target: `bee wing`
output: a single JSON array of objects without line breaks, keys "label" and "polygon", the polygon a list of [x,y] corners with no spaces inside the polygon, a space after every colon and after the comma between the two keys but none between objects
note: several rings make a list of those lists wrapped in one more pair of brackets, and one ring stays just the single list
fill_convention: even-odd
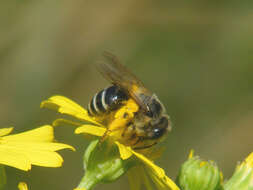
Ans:
[{"label": "bee wing", "polygon": [[147,105],[149,101],[152,94],[149,90],[145,88],[142,82],[132,73],[124,66],[120,63],[117,57],[112,54],[108,52],[104,52],[104,57],[106,58],[107,62],[102,63],[98,65],[98,69],[103,76],[113,84],[118,86],[126,90],[129,94],[137,103],[144,111],[148,111],[149,109]]}]

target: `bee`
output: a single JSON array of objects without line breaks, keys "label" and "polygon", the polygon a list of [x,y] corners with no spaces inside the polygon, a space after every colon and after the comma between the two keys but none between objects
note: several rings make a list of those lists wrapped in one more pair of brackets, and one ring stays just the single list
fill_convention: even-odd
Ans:
[{"label": "bee", "polygon": [[134,117],[125,127],[121,135],[125,140],[127,137],[126,144],[135,149],[143,149],[151,147],[161,140],[171,129],[171,123],[169,118],[163,105],[155,94],[148,90],[139,79],[124,66],[119,61],[116,56],[112,55],[111,53],[105,52],[104,55],[107,60],[108,61],[97,66],[100,72],[112,85],[95,94],[88,105],[88,112],[90,116],[97,117],[107,118],[111,113],[116,111],[126,104],[124,103],[130,99],[134,100],[139,107],[138,111],[134,113]]}]

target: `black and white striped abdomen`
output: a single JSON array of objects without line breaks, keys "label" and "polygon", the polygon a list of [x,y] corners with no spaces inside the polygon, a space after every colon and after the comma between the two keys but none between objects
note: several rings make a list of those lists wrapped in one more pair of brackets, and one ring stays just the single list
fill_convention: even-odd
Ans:
[{"label": "black and white striped abdomen", "polygon": [[89,115],[93,116],[100,115],[107,113],[108,111],[112,111],[118,109],[121,105],[122,107],[122,101],[128,100],[128,96],[126,92],[125,92],[119,87],[114,85],[112,86],[111,86],[102,90],[96,94],[95,94],[88,105],[88,111]]}]

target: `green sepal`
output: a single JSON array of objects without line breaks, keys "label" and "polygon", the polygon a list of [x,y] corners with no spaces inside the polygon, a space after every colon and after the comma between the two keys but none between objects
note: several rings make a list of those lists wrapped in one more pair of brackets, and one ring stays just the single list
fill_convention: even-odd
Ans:
[{"label": "green sepal", "polygon": [[123,175],[133,164],[133,163],[130,159],[126,160],[122,160],[119,155],[118,149],[116,145],[111,143],[108,141],[101,142],[98,140],[93,140],[89,145],[85,152],[83,160],[85,174],[80,183],[78,187],[79,188],[84,188],[87,190],[91,189],[96,185],[100,183],[108,183],[114,181]]}]

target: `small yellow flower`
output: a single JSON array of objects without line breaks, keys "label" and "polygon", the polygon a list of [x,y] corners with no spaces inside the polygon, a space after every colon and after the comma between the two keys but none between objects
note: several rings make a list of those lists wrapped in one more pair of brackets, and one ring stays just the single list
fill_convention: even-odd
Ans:
[{"label": "small yellow flower", "polygon": [[54,140],[53,127],[48,125],[47,125],[31,130],[17,134],[12,135],[8,135],[14,128],[4,128],[0,129],[0,164],[11,166],[19,169],[27,171],[31,169],[31,165],[34,165],[46,167],[59,167],[62,165],[63,159],[56,151],[68,148],[74,150],[72,146],[60,143],[53,143],[52,141]]},{"label": "small yellow flower", "polygon": [[18,185],[19,190],[28,190],[28,187],[26,183],[24,182],[20,182]]},{"label": "small yellow flower", "polygon": [[[154,164],[152,161],[139,152],[134,151],[130,146],[126,146],[120,142],[119,134],[118,130],[119,126],[124,126],[133,115],[133,112],[137,111],[138,107],[134,101],[130,99],[123,107],[116,112],[115,117],[108,128],[110,129],[110,133],[108,133],[109,139],[113,141],[118,147],[121,159],[124,160],[129,159],[133,157],[138,159],[143,164],[136,167],[131,168],[129,172],[129,177],[130,185],[132,189],[139,190],[142,184],[146,185],[147,189],[151,189],[152,188],[148,181],[148,176],[152,179],[159,190],[171,189],[174,190],[179,190],[176,184],[168,177],[166,175],[163,169]],[[79,126],[75,131],[76,134],[82,134],[80,133],[88,134],[101,137],[104,137],[104,135],[107,131],[107,128],[105,127],[96,120],[88,115],[88,111],[83,108],[71,100],[65,97],[59,96],[54,96],[41,103],[41,107],[44,107],[54,109],[63,114],[73,116],[83,121],[89,122],[93,124],[79,124],[72,121],[64,120],[62,119],[55,122],[64,121]],[[127,112],[128,118],[122,117],[125,112]],[[134,176],[138,175],[138,177]]]}]

